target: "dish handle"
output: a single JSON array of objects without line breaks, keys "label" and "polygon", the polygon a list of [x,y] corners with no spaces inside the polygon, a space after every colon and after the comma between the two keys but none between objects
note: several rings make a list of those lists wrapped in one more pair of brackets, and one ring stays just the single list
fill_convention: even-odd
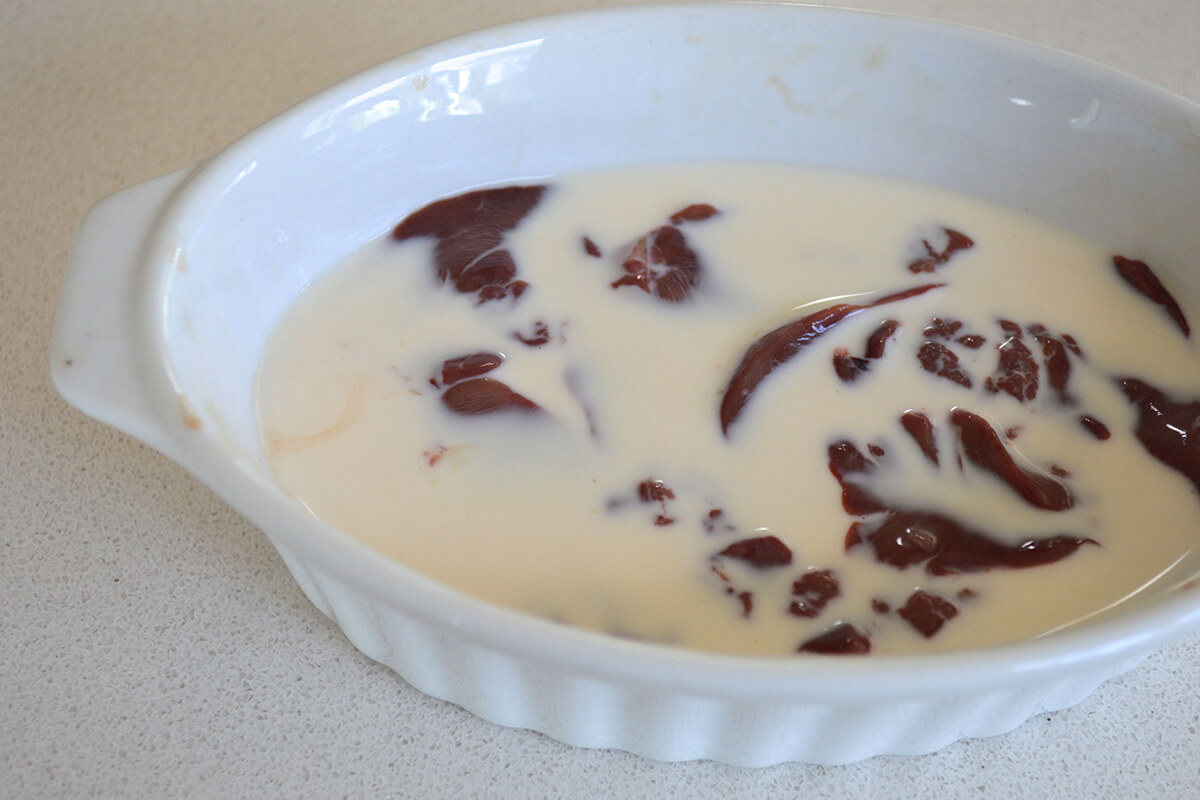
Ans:
[{"label": "dish handle", "polygon": [[142,258],[152,227],[172,196],[193,169],[188,168],[119,191],[95,204],[85,215],[71,249],[59,299],[50,350],[52,380],[56,389],[67,401],[86,414],[130,434],[157,449],[164,450],[169,434],[156,412],[140,366],[145,344],[138,340],[138,300],[142,271]]}]

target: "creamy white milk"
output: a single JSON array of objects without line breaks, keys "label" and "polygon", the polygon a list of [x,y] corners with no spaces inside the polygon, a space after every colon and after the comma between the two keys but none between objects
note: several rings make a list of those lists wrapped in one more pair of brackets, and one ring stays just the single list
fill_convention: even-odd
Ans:
[{"label": "creamy white milk", "polygon": [[[870,636],[872,653],[945,650],[1032,637],[1072,624],[1196,572],[1200,500],[1190,481],[1149,455],[1133,433],[1137,413],[1112,378],[1135,375],[1181,400],[1200,399],[1200,354],[1165,312],[1116,276],[1109,253],[1021,215],[947,192],[871,178],[772,165],[706,164],[615,169],[555,177],[540,202],[504,239],[528,288],[519,296],[484,302],[438,281],[433,238],[374,241],[308,290],[277,328],[261,364],[258,401],[265,449],[281,484],[318,517],[417,571],[485,600],[576,625],[648,640],[722,652],[784,654],[842,622]],[[827,450],[837,440],[883,447],[889,464],[868,486],[889,501],[949,515],[1007,545],[1063,534],[1095,539],[1054,564],[932,576],[920,562],[902,570],[879,561],[865,544],[846,550],[846,533],[859,516],[846,512]],[[928,282],[945,286],[850,316],[767,376],[725,435],[718,412],[728,382],[748,348],[767,332],[838,299],[860,304]],[[1071,356],[1070,407],[1056,400],[1042,369],[1039,396],[1028,404],[982,387],[997,365],[1001,318],[1075,337],[1084,357]],[[1063,469],[1076,504],[1063,512],[1034,508],[994,475],[958,460],[950,411],[961,406],[1018,435],[1006,445],[1031,470]],[[634,286],[613,287],[635,242],[692,203],[711,203],[718,215],[677,225],[701,263],[701,279],[691,299],[670,304]],[[501,353],[505,362],[488,374],[543,408],[543,413],[453,414],[440,399],[442,361],[478,352]],[[922,369],[915,354],[933,317],[954,318],[987,341],[976,350],[948,342],[975,383],[971,390]],[[789,614],[793,583],[811,569],[835,571],[841,592],[812,619]],[[928,639],[895,612],[917,588],[953,601],[959,612]],[[880,357],[852,384],[838,378],[831,359],[839,348],[861,357],[868,336],[887,318],[901,323]],[[760,567],[716,554],[737,541],[771,534],[792,549],[791,565]],[[936,250],[942,225],[963,232],[975,242],[927,275],[907,270],[927,238]],[[935,422],[941,466],[927,460],[898,420],[910,408]],[[638,499],[639,482],[660,479],[676,496],[665,504]],[[1077,422],[1084,412],[1104,422],[1113,436],[1101,441]],[[552,339],[538,348],[516,340],[543,322]],[[600,258],[585,252],[584,235],[599,247]]]}]

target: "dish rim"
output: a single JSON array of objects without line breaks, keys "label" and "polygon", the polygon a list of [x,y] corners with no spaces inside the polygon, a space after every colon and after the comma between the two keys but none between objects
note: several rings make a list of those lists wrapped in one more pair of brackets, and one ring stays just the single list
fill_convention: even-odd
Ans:
[{"label": "dish rim", "polygon": [[160,211],[140,263],[144,271],[138,289],[136,330],[137,360],[166,434],[164,452],[192,472],[288,550],[320,563],[325,571],[378,601],[424,621],[451,627],[457,634],[491,650],[569,668],[571,675],[642,683],[697,695],[730,695],[776,701],[824,700],[865,702],[926,696],[931,688],[954,691],[1013,686],[1037,676],[1066,673],[1072,666],[1151,649],[1200,628],[1200,590],[1163,590],[1164,596],[1114,616],[1029,640],[941,653],[876,655],[856,659],[795,655],[771,657],[723,654],[631,640],[566,625],[489,603],[430,579],[309,515],[212,436],[192,430],[176,413],[182,394],[168,351],[166,315],[171,265],[178,256],[178,236],[184,219],[215,203],[237,181],[249,155],[332,105],[407,79],[430,63],[477,49],[471,39],[546,36],[565,26],[580,26],[597,17],[645,17],[657,14],[785,13],[806,12],[885,19],[887,24],[932,29],[981,44],[1018,59],[1037,61],[1122,93],[1133,92],[1157,106],[1170,105],[1200,125],[1200,107],[1167,90],[1113,68],[1053,48],[967,26],[899,14],[806,4],[743,1],[607,8],[526,19],[468,33],[419,48],[333,84],[265,122],[196,166]]}]

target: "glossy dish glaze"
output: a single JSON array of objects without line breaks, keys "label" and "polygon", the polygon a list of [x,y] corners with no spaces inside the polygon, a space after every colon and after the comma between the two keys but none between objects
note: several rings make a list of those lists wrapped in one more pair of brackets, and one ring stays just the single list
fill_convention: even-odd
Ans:
[{"label": "glossy dish glaze", "polygon": [[706,758],[748,766],[795,760],[839,764],[883,753],[924,753],[964,737],[1000,734],[1036,713],[1073,704],[1161,644],[1200,625],[1200,597],[1194,581],[1096,624],[1020,644],[945,654],[842,661],[753,658],[700,654],[579,631],[490,606],[423,578],[316,521],[274,484],[258,439],[253,404],[254,373],[268,333],[301,290],[339,260],[425,202],[469,187],[604,166],[695,159],[778,161],[865,172],[948,188],[1020,210],[1116,252],[1138,252],[1183,296],[1200,297],[1200,275],[1189,263],[1200,242],[1190,211],[1200,204],[1199,114],[1194,107],[1139,82],[1057,53],[967,30],[880,15],[791,6],[711,5],[623,10],[525,22],[436,45],[357,76],[303,103],[197,167],[135,187],[98,204],[79,232],[62,298],[52,354],[55,383],[72,403],[172,456],[265,531],[312,602],[341,626],[353,644],[421,689],[501,724],[528,727],[576,745],[619,748],[667,760]]}]

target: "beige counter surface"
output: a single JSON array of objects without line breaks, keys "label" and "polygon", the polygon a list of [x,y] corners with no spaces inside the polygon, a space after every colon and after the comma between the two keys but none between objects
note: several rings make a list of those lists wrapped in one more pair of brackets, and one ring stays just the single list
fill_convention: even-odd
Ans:
[{"label": "beige counter surface", "polygon": [[[533,15],[602,5],[592,0],[461,0],[453,4],[416,0],[172,0],[8,0],[0,5],[0,491],[0,798],[127,797],[673,797],[1200,798],[1200,639],[1195,636],[1165,648],[1073,709],[1039,717],[1001,738],[968,741],[920,758],[880,758],[838,769],[793,765],[750,771],[708,763],[661,764],[623,753],[575,749],[530,732],[500,728],[420,693],[359,653],[307,602],[264,537],[172,462],[67,407],[50,386],[47,350],[56,296],[74,231],[87,207],[109,193],[198,161],[290,105],[370,65],[459,32]],[[1041,42],[1111,65],[1200,101],[1200,4],[1191,0],[959,0],[862,0],[853,5],[960,22]]]}]

